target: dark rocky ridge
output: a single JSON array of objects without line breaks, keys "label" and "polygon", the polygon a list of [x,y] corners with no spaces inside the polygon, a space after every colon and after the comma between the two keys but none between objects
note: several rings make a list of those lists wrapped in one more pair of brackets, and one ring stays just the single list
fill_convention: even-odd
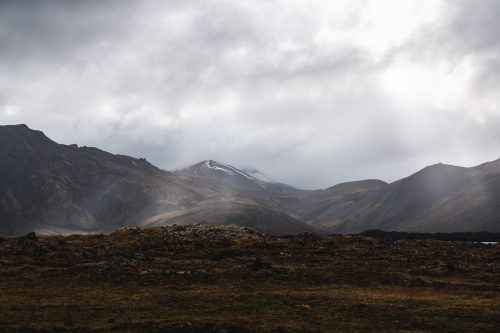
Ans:
[{"label": "dark rocky ridge", "polygon": [[[29,130],[25,125],[0,127],[0,154],[1,158],[0,169],[0,217],[2,221],[0,228],[4,233],[16,233],[27,229],[54,228],[88,231],[102,229],[120,225],[125,222],[154,197],[159,190],[151,180],[159,177],[168,179],[169,173],[156,168],[144,160],[110,154],[94,148],[59,145],[49,139],[41,132]],[[146,183],[149,187],[137,188],[138,183]]]}]

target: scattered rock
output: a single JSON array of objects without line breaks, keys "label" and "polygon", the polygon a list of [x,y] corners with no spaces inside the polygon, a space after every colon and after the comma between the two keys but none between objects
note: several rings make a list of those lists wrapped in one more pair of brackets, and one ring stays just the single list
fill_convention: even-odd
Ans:
[{"label": "scattered rock", "polygon": [[263,262],[258,256],[249,267],[254,271],[258,271],[262,269],[269,269],[272,267],[270,263]]},{"label": "scattered rock", "polygon": [[130,225],[118,229],[115,231],[125,231],[133,233],[139,233],[141,229],[138,226],[134,225]]},{"label": "scattered rock", "polygon": [[48,252],[45,248],[41,246],[36,245],[32,248],[31,253],[31,255],[34,256],[40,256],[46,254]]},{"label": "scattered rock", "polygon": [[[250,229],[202,224],[198,225],[143,228],[139,233],[123,231],[109,235],[53,236],[40,237],[38,242],[28,241],[32,236],[23,236],[23,243],[12,237],[4,237],[5,244],[0,246],[0,275],[6,288],[14,288],[22,296],[20,310],[36,310],[41,326],[53,331],[59,329],[48,320],[64,323],[70,319],[78,320],[75,330],[83,326],[89,331],[98,331],[105,327],[128,332],[243,332],[238,327],[214,326],[199,319],[203,308],[203,320],[213,313],[221,324],[230,319],[226,313],[229,309],[242,318],[252,309],[260,309],[258,313],[252,310],[252,316],[267,315],[263,320],[278,319],[269,325],[269,332],[301,331],[317,319],[333,328],[338,322],[323,322],[330,315],[334,320],[343,317],[341,329],[349,330],[347,323],[378,309],[394,309],[379,327],[399,328],[394,319],[400,320],[402,308],[416,310],[410,314],[422,315],[422,309],[432,314],[442,313],[441,303],[432,301],[416,304],[415,296],[441,289],[456,301],[442,317],[430,319],[446,322],[446,317],[462,318],[467,326],[471,317],[481,315],[481,308],[488,314],[495,310],[495,296],[500,268],[500,247],[475,248],[460,242],[425,241],[428,246],[424,248],[419,240],[387,241],[388,246],[356,237],[328,236],[317,238],[307,234],[297,237],[268,237]],[[70,304],[61,321],[54,316],[54,307],[40,307],[40,297],[34,297],[27,286],[32,286],[34,281],[44,292],[62,297],[60,304]],[[176,326],[174,321],[163,321],[165,311],[172,312],[173,320],[196,319],[191,327],[186,322]],[[0,321],[7,321],[17,311],[6,305],[0,312]],[[324,291],[347,286],[355,291],[344,290],[329,298],[324,298]],[[463,294],[477,295],[487,295],[480,303],[476,299],[465,305]],[[88,297],[99,306],[74,317],[74,310],[87,309]],[[108,310],[99,303],[107,294],[116,305]],[[295,331],[287,320],[286,327],[278,327],[285,315],[294,317]],[[96,310],[104,313],[97,322],[89,320]],[[464,316],[455,316],[459,306],[468,307]],[[119,308],[128,311],[119,317],[114,310]],[[76,298],[68,287],[75,288],[76,295],[87,296]],[[391,297],[383,297],[384,290],[391,290]],[[446,272],[460,272],[460,280],[454,275]],[[427,323],[423,320],[420,328],[425,330]],[[446,250],[450,258],[440,257]],[[449,330],[462,331],[456,325]],[[371,296],[371,288],[375,288],[375,297]],[[494,331],[493,324],[484,328]],[[277,311],[283,311],[283,316],[276,316]],[[256,323],[255,332],[263,324]],[[492,319],[485,315],[485,323]],[[13,305],[20,303],[13,299]]]},{"label": "scattered rock", "polygon": [[162,227],[160,232],[155,236],[156,240],[161,241],[175,240],[178,241],[189,241],[201,244],[204,242],[217,242],[250,241],[259,241],[267,239],[267,236],[250,228],[245,228],[229,225],[216,225],[204,223],[183,226],[175,225]]},{"label": "scattered rock", "polygon": [[113,270],[121,268],[125,268],[125,267],[129,266],[129,260],[125,259],[127,258],[117,256],[113,256],[105,263],[104,267],[110,270]]},{"label": "scattered rock", "polygon": [[82,257],[85,259],[95,259],[98,255],[96,249],[90,248],[83,248],[82,251]]},{"label": "scattered rock", "polygon": [[445,266],[446,270],[448,273],[452,273],[456,271],[456,265],[452,262],[447,262]]},{"label": "scattered rock", "polygon": [[146,257],[143,253],[139,252],[137,253],[136,253],[133,255],[134,259],[140,260],[144,260]]},{"label": "scattered rock", "polygon": [[19,239],[22,241],[30,241],[37,242],[39,240],[38,237],[35,232],[30,232],[24,236],[20,237]]}]

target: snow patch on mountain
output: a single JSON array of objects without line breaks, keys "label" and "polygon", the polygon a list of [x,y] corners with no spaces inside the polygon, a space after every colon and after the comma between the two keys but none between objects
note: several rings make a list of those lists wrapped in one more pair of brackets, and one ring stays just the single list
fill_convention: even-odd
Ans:
[{"label": "snow patch on mountain", "polygon": [[211,163],[210,161],[206,161],[204,165],[204,167],[219,171],[221,171],[227,173],[231,175],[235,175],[233,174],[235,173],[225,168],[220,167],[217,165],[211,165]]},{"label": "snow patch on mountain", "polygon": [[238,174],[250,180],[254,180],[255,178],[233,167],[229,165],[224,164],[212,161],[205,161],[204,166],[204,167],[219,171],[221,171],[231,175],[235,175]]}]

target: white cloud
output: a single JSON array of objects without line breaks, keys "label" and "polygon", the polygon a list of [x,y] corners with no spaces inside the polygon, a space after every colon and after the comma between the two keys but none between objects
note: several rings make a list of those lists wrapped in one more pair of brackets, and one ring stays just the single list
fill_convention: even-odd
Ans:
[{"label": "white cloud", "polygon": [[0,3],[0,97],[0,123],[26,123],[61,142],[94,145],[114,152],[146,157],[163,168],[171,168],[211,157],[241,167],[256,167],[277,180],[308,188],[329,186],[339,181],[363,178],[397,179],[429,163],[442,162],[472,164],[500,157],[497,126],[500,118],[498,95],[500,62],[495,2],[487,1],[481,7],[471,0],[449,1],[346,0],[338,1],[177,1],[111,2],[107,10],[98,1],[77,5],[57,2],[28,7],[17,1]]}]

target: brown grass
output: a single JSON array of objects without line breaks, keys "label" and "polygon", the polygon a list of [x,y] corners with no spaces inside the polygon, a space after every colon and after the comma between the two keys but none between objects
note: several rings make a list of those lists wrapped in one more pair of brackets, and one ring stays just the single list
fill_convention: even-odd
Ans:
[{"label": "brown grass", "polygon": [[[317,332],[498,332],[500,327],[500,246],[432,241],[395,241],[387,242],[357,237],[312,237],[269,238],[262,236],[229,240],[164,238],[168,228],[116,232],[108,236],[47,237],[37,242],[10,238],[0,244],[0,332]],[[261,258],[262,266],[255,268],[256,258]]]}]

